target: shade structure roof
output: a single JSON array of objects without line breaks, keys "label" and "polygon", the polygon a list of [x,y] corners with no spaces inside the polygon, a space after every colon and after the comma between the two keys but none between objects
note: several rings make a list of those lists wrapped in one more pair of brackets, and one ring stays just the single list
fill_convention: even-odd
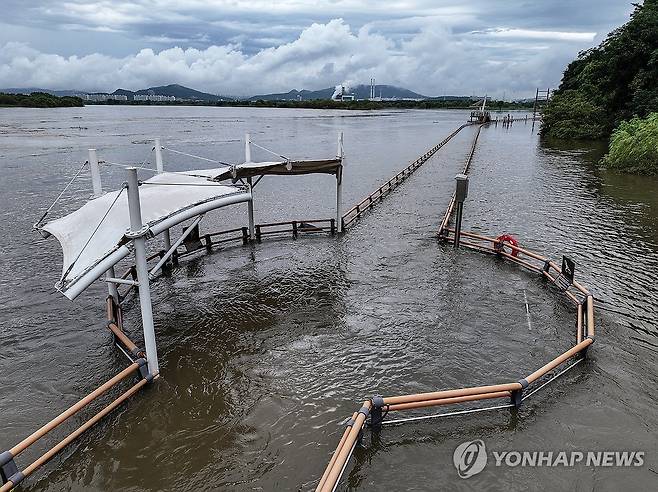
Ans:
[{"label": "shade structure roof", "polygon": [[233,166],[228,166],[221,168],[187,172],[188,175],[204,176],[217,181],[222,181],[230,179],[234,181],[244,178],[266,175],[300,175],[320,173],[321,174],[339,174],[342,163],[342,159],[338,158],[332,159],[302,160],[271,161],[261,162],[247,162]]},{"label": "shade structure roof", "polygon": [[[125,234],[131,229],[126,188],[110,192],[91,200],[74,212],[45,224],[41,229],[56,237],[60,243],[63,251],[62,276],[56,287],[69,298],[73,299],[112,266],[130,253],[129,241]],[[251,193],[244,187],[218,184],[198,173],[172,173],[164,172],[142,182],[139,189],[143,225],[149,228],[149,234],[156,235],[177,224],[202,213],[231,204],[251,200]],[[221,170],[206,170],[209,175]]]}]

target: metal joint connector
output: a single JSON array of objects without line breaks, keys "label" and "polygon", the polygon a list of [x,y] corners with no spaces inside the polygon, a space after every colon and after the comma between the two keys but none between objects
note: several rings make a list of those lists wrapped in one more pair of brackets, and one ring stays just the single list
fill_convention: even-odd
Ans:
[{"label": "metal joint connector", "polygon": [[9,477],[9,481],[11,481],[14,486],[16,486],[21,483],[24,479],[25,477],[23,473],[19,471]]},{"label": "metal joint connector", "polygon": [[135,361],[138,364],[140,377],[143,379],[146,379],[149,384],[153,379],[153,376],[149,373],[147,361],[144,357],[141,358]]},{"label": "metal joint connector", "polygon": [[384,407],[384,400],[382,396],[378,395],[371,397],[371,402],[374,408],[380,408]]},{"label": "metal joint connector", "polygon": [[148,237],[152,237],[152,235],[150,229],[148,225],[145,225],[140,229],[136,231],[128,230],[124,234],[126,238],[131,239],[135,239],[146,236]]},{"label": "metal joint connector", "polygon": [[19,471],[15,462],[14,461],[14,457],[10,451],[5,451],[0,454],[0,478],[3,484],[11,480],[15,486],[17,482],[14,481],[13,478],[20,474],[22,475]]},{"label": "metal joint connector", "polygon": [[516,410],[518,410],[522,403],[523,399],[523,392],[529,385],[528,381],[524,377],[518,381],[522,388],[517,390],[511,390],[510,401]]},{"label": "metal joint connector", "polygon": [[370,426],[373,430],[378,431],[381,429],[384,417],[383,410],[382,410],[385,405],[383,397],[379,395],[377,395],[371,398],[372,409],[370,417]]}]

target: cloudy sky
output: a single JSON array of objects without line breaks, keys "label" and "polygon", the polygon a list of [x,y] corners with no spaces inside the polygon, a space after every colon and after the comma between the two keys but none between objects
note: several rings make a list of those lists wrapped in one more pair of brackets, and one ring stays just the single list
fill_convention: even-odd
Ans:
[{"label": "cloudy sky", "polygon": [[632,9],[631,0],[133,0],[3,0],[0,21],[0,87],[31,87],[110,91],[119,87],[134,90],[173,82],[216,94],[243,95],[298,89],[319,89],[342,83],[368,83],[372,76],[380,83],[402,86],[427,95],[486,93],[509,98],[533,95],[536,87],[556,87],[566,64],[581,50],[597,45],[609,31],[625,22]]}]

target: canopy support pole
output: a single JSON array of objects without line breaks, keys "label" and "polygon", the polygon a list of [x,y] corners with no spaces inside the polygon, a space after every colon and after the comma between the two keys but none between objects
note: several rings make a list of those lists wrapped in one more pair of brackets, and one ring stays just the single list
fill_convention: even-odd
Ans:
[{"label": "canopy support pole", "polygon": [[[255,224],[254,215],[253,192],[253,186],[252,177],[248,177],[247,181],[252,198],[248,202],[249,237],[252,242],[255,238]],[[245,163],[251,162],[251,143],[250,134],[246,132],[245,137]]]},{"label": "canopy support pole", "polygon": [[96,149],[89,149],[89,161],[92,180],[93,193],[92,198],[99,198],[102,194],[102,188],[100,171],[98,159]]},{"label": "canopy support pole", "polygon": [[248,209],[249,231],[249,237],[252,242],[255,238],[255,224],[254,213],[253,196],[253,192],[252,177],[248,177],[247,181],[250,193],[251,193],[252,197],[248,202]]},{"label": "canopy support pole", "polygon": [[343,213],[342,206],[342,185],[343,163],[344,152],[343,149],[343,132],[340,132],[338,138],[337,158],[338,156],[341,160],[341,164],[336,174],[336,222],[337,232],[339,233],[343,232],[343,222],[342,217]]},{"label": "canopy support pole", "polygon": [[149,278],[152,279],[156,276],[155,275],[166,262],[171,255],[176,251],[178,247],[193,230],[197,226],[204,216],[205,215],[201,214],[186,228],[182,234],[170,248],[166,252],[162,257],[158,263],[152,268],[149,274]]},{"label": "canopy support pole", "polygon": [[[156,169],[158,173],[163,173],[164,169],[162,153],[162,148],[160,138],[156,138],[154,141],[154,146],[156,165]],[[170,232],[168,228],[167,230],[163,231],[164,247],[166,251],[171,250],[171,243]]]},{"label": "canopy support pole", "polygon": [[146,251],[146,240],[142,230],[143,226],[142,221],[137,168],[128,168],[128,181],[127,190],[130,219],[131,235],[135,236],[133,240],[135,251],[137,278],[139,285],[139,294],[145,345],[149,372],[154,378],[159,373],[159,369],[152,308]]}]

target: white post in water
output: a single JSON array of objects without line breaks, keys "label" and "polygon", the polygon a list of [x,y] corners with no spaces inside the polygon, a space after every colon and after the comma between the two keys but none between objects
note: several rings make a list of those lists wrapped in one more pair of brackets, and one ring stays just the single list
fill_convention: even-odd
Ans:
[{"label": "white post in water", "polygon": [[93,193],[92,197],[95,198],[102,196],[102,188],[100,171],[98,159],[96,149],[89,149],[89,161],[92,179]]},{"label": "white post in water", "polygon": [[[156,163],[156,169],[158,173],[163,173],[164,171],[161,142],[159,138],[154,139],[154,147]],[[167,228],[163,233],[164,247],[165,251],[169,251],[171,247],[171,243],[170,232]]]},{"label": "white post in water", "polygon": [[[133,239],[135,251],[137,278],[139,285],[138,290],[139,294],[146,353],[150,375],[154,376],[159,373],[159,369],[156,342],[154,328],[146,252],[146,238],[142,235]],[[140,202],[137,172],[137,168],[128,168],[128,203],[130,218],[131,234],[138,234],[142,228],[141,206]]]},{"label": "white post in water", "polygon": [[[252,199],[248,201],[248,208],[249,230],[249,236],[252,241],[255,239],[255,227],[254,214],[253,193],[252,178],[248,176],[247,181],[251,195],[252,195]],[[251,162],[251,145],[250,134],[246,132],[245,137],[245,162]]]},{"label": "white post in water", "polygon": [[156,168],[158,172],[158,173],[162,173],[164,171],[163,164],[162,151],[161,142],[159,138],[154,139],[154,147],[156,162]]},{"label": "white post in water", "polygon": [[343,229],[342,218],[343,213],[342,208],[342,188],[344,155],[343,144],[343,132],[340,132],[338,138],[337,156],[341,161],[341,165],[336,175],[336,225],[338,233],[342,233]]},{"label": "white post in water", "polygon": [[[102,185],[99,164],[96,149],[89,149],[89,161],[91,173],[93,191],[92,198],[99,198],[102,194]],[[116,284],[108,281],[108,294],[112,296],[116,304],[118,305],[119,297]],[[115,274],[114,267],[111,267],[106,273],[106,278],[114,278]]]},{"label": "white post in water", "polygon": [[246,132],[245,137],[245,162],[251,162],[251,143],[250,134]]},{"label": "white post in water", "polygon": [[[117,286],[113,281],[107,282],[108,288],[108,294],[113,297],[115,303],[118,307],[119,303],[119,296]],[[112,279],[116,278],[114,266],[107,270],[106,274],[106,278]]]}]

